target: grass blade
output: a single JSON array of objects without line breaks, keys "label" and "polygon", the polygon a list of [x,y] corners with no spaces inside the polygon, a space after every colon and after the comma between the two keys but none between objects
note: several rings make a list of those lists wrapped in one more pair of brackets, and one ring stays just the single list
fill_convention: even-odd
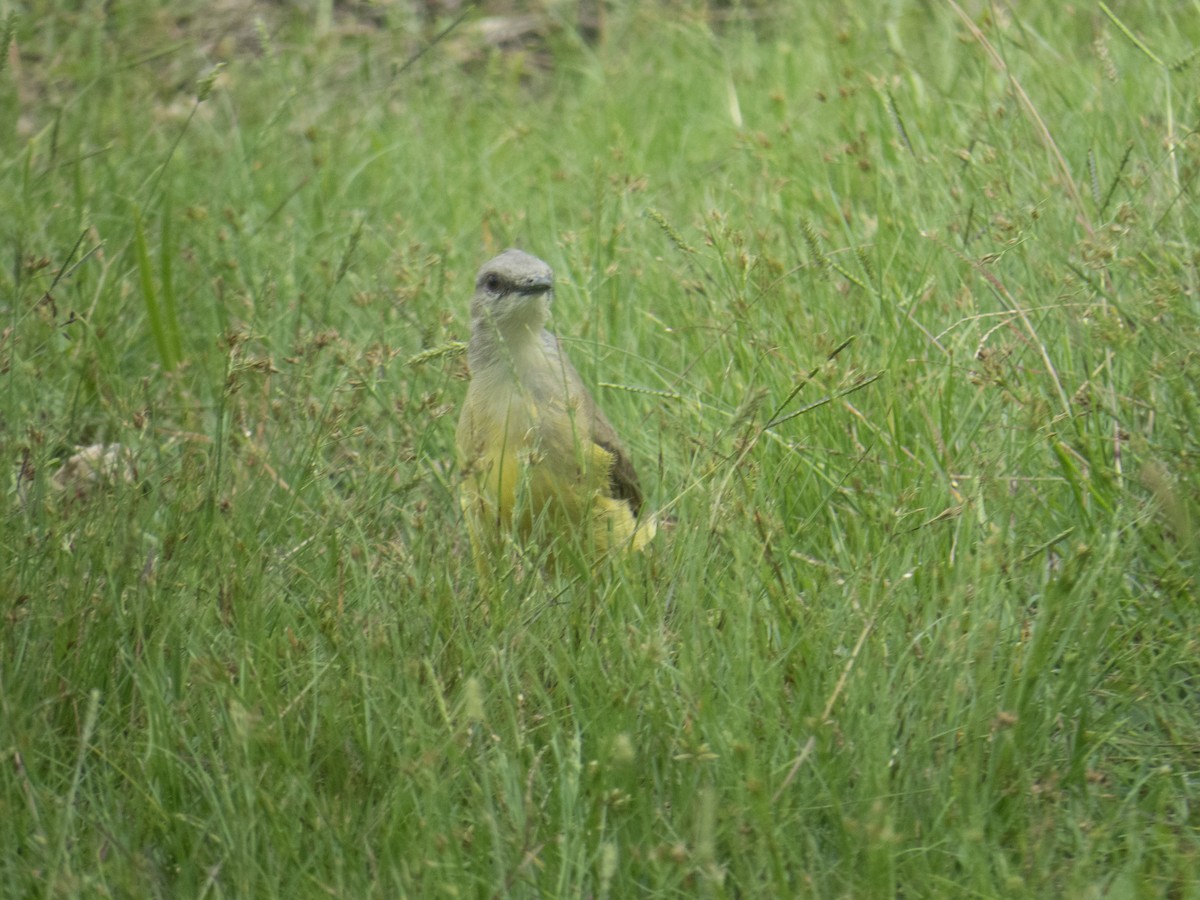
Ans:
[{"label": "grass blade", "polygon": [[[178,362],[171,334],[171,329],[166,319],[166,311],[160,303],[155,286],[149,251],[147,246],[140,210],[134,217],[134,243],[142,297],[161,365],[165,371],[172,371]],[[178,328],[176,323],[175,330],[177,335]]]}]

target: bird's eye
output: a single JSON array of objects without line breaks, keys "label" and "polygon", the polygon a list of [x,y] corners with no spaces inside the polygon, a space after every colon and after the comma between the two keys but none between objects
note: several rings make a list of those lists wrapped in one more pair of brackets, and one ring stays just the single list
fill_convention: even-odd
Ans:
[{"label": "bird's eye", "polygon": [[490,292],[500,292],[502,285],[502,280],[497,274],[489,274],[485,276],[483,283],[484,288]]}]

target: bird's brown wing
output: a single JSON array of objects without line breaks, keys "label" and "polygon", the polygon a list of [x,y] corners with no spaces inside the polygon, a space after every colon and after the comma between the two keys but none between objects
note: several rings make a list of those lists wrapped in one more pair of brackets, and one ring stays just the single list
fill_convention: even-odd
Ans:
[{"label": "bird's brown wing", "polygon": [[638,515],[643,502],[643,498],[637,474],[629,458],[614,429],[600,410],[595,407],[592,422],[592,441],[610,454],[613,460],[609,475],[609,486],[611,497],[626,500],[634,516]]},{"label": "bird's brown wing", "polygon": [[639,512],[643,503],[643,497],[638,477],[626,450],[615,429],[595,402],[577,371],[566,356],[557,337],[545,332],[547,344],[557,358],[561,367],[561,373],[567,381],[568,394],[575,401],[581,421],[590,423],[590,437],[592,442],[611,457],[612,462],[609,474],[609,496],[626,501],[635,517]]}]

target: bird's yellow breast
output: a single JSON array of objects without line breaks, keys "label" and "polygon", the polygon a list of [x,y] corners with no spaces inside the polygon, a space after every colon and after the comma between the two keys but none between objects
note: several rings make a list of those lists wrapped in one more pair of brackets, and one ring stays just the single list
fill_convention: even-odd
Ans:
[{"label": "bird's yellow breast", "polygon": [[[458,428],[458,454],[463,473],[461,499],[476,556],[487,553],[507,533],[525,542],[534,534],[544,543],[564,536],[584,543],[586,549],[598,556],[627,543],[639,524],[626,501],[605,494],[614,459],[611,453],[591,440],[587,428],[574,420],[574,405],[566,392],[534,399],[520,384],[505,380],[474,379],[469,387]],[[644,539],[633,542],[640,547],[654,532],[643,528]]]},{"label": "bird's yellow breast", "polygon": [[482,525],[492,518],[497,529],[510,525],[517,497],[517,483],[528,478],[535,454],[537,411],[534,405],[515,396],[492,397],[487,400],[472,398],[470,390],[460,421],[458,439],[459,460],[465,475],[462,488],[464,504],[470,503],[477,517],[483,515]]}]

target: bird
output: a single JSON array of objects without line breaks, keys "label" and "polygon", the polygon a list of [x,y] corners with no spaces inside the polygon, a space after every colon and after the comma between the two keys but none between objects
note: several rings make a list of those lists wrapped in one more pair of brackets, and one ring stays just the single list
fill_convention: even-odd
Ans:
[{"label": "bird", "polygon": [[554,334],[546,329],[554,287],[553,271],[546,262],[519,249],[508,249],[481,266],[470,307],[471,332],[467,352],[470,379],[457,426],[456,441],[460,472],[460,501],[479,572],[487,572],[502,547],[512,538],[522,547],[539,546],[552,566],[563,554],[562,542],[575,542],[567,557],[576,551],[593,566],[628,549],[642,550],[656,532],[654,517],[647,511],[638,476],[616,430],[598,406]]}]

